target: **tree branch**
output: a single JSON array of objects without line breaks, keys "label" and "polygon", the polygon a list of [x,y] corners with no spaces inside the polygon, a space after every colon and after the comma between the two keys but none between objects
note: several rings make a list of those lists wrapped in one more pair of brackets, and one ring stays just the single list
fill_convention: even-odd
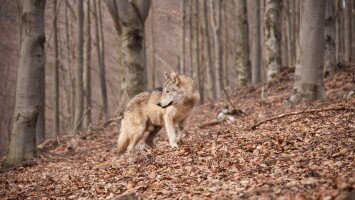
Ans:
[{"label": "tree branch", "polygon": [[264,120],[250,127],[251,130],[254,130],[259,126],[270,121],[276,120],[279,119],[289,116],[290,116],[307,113],[325,112],[326,111],[351,111],[355,112],[355,108],[349,108],[342,107],[338,108],[333,108],[317,109],[305,111],[292,112],[290,113],[281,114],[277,116],[272,117]]}]

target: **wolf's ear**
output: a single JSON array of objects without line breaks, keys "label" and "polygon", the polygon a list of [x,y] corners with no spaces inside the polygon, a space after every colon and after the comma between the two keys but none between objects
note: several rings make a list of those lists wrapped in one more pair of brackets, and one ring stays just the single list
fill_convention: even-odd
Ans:
[{"label": "wolf's ear", "polygon": [[166,80],[172,79],[171,78],[170,76],[169,73],[165,72],[164,73]]},{"label": "wolf's ear", "polygon": [[175,73],[171,73],[171,77],[174,83],[179,84],[180,82],[180,77]]}]

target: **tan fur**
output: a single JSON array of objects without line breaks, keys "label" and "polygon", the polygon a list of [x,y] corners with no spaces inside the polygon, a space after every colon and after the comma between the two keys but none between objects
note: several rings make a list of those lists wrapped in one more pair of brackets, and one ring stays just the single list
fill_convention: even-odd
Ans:
[{"label": "tan fur", "polygon": [[[191,78],[182,75],[170,74],[165,73],[166,81],[162,90],[163,91],[156,90],[149,92],[145,92],[137,95],[128,102],[121,125],[120,133],[118,139],[118,150],[120,154],[126,151],[133,152],[136,145],[142,138],[142,137],[145,132],[150,132],[145,142],[149,146],[154,147],[154,139],[160,129],[164,126],[168,135],[170,145],[174,148],[178,148],[177,143],[182,139],[184,126],[185,122],[194,106],[198,103],[200,97],[197,90],[196,83]],[[178,133],[176,138],[174,125],[178,125]]]}]

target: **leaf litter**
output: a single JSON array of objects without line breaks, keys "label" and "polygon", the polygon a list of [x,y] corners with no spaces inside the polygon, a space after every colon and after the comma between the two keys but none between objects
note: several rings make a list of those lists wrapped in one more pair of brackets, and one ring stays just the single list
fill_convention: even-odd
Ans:
[{"label": "leaf litter", "polygon": [[[275,80],[268,84],[263,85],[267,97],[260,98],[262,86],[252,86],[237,90],[230,98],[237,108],[244,110],[246,115],[236,116],[234,120],[201,127],[201,125],[216,119],[219,112],[230,103],[226,100],[210,103],[197,107],[189,121],[184,140],[177,150],[170,149],[164,131],[160,132],[156,148],[137,152],[134,156],[125,155],[118,157],[115,151],[116,141],[119,128],[119,121],[115,121],[93,133],[84,130],[73,139],[68,139],[56,147],[45,148],[39,152],[39,157],[30,165],[19,165],[12,169],[0,173],[0,196],[5,199],[113,199],[123,194],[132,194],[140,199],[273,199],[343,199],[355,189],[355,113],[350,110],[330,110],[330,108],[340,108],[355,109],[355,97],[347,95],[355,89],[355,67],[343,67],[337,74],[326,80],[327,100],[304,103],[289,109],[282,109],[292,92],[293,74],[292,70],[286,70]],[[299,112],[298,114],[286,116],[260,124],[254,129],[249,128],[268,118],[290,112]],[[326,110],[317,112],[302,113],[312,109]]]}]

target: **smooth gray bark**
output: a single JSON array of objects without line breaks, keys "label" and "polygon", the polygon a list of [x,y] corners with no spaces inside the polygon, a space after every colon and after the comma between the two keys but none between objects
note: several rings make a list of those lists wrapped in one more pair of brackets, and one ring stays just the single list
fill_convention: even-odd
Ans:
[{"label": "smooth gray bark", "polygon": [[254,14],[252,20],[253,20],[252,24],[254,25],[254,30],[255,32],[253,36],[254,39],[252,43],[252,52],[253,52],[251,60],[252,60],[252,84],[256,84],[261,82],[261,33],[260,14],[260,1],[258,0],[253,0],[251,1],[252,5]]},{"label": "smooth gray bark", "polygon": [[264,32],[265,54],[265,58],[264,62],[267,72],[267,81],[271,81],[281,69],[281,46],[280,13],[280,4],[279,0],[266,0],[265,4],[264,25]]},{"label": "smooth gray bark", "polygon": [[235,56],[236,60],[237,78],[237,87],[242,87],[246,85],[251,82],[251,67],[249,53],[249,36],[248,29],[247,6],[247,0],[235,0],[236,22],[236,37],[235,41],[236,43]]},{"label": "smooth gray bark", "polygon": [[147,85],[146,68],[144,58],[144,50],[143,46],[144,40],[144,24],[149,12],[150,5],[151,1],[149,0],[106,0],[106,4],[109,10],[119,37],[119,42],[121,46],[121,56],[123,67],[123,71],[121,87],[123,92],[120,104],[120,107],[124,108],[128,100],[133,97],[133,96],[146,90]]},{"label": "smooth gray bark", "polygon": [[324,37],[325,17],[325,1],[301,0],[300,29],[300,37],[298,41],[298,54],[295,75],[295,80],[293,89],[293,93],[290,99],[291,104],[296,104],[302,101],[309,100],[321,99],[325,98],[325,92],[323,76],[324,56],[324,49],[325,41]]},{"label": "smooth gray bark", "polygon": [[202,9],[201,7],[202,13],[202,17],[204,21],[203,25],[204,29],[205,48],[204,48],[206,59],[206,67],[205,71],[206,77],[206,85],[207,97],[211,100],[215,100],[216,96],[215,93],[215,86],[213,82],[213,75],[212,58],[211,49],[210,36],[209,27],[208,16],[207,12],[208,12],[207,6],[205,0],[203,0],[202,3]]},{"label": "smooth gray bark", "polygon": [[84,94],[84,110],[85,112],[83,120],[83,127],[88,127],[91,123],[91,71],[91,28],[90,7],[90,1],[92,0],[87,0],[85,15],[84,24],[84,28],[85,28],[84,32],[85,36],[84,45],[84,53],[85,51],[84,58],[83,80]]},{"label": "smooth gray bark", "polygon": [[45,37],[44,26],[44,20],[45,0],[23,0],[20,2],[21,8],[21,23],[21,46],[16,89],[16,101],[13,125],[8,155],[6,160],[6,164],[13,165],[34,157],[36,153],[36,126],[38,118],[40,103],[40,80],[43,75],[45,57],[44,50]]},{"label": "smooth gray bark", "polygon": [[336,51],[335,46],[335,21],[334,12],[333,1],[331,0],[326,0],[326,9],[325,30],[325,45],[324,60],[325,58],[324,65],[324,76],[327,77],[335,73],[336,69],[336,59],[335,55]]},{"label": "smooth gray bark", "polygon": [[54,95],[54,99],[53,124],[53,132],[49,133],[47,134],[49,134],[48,138],[54,138],[56,137],[58,132],[59,132],[59,100],[60,96],[59,91],[59,58],[58,41],[57,12],[57,0],[54,0],[53,3],[53,13],[52,13],[54,18],[53,27],[53,36],[54,56],[54,82],[53,87]]},{"label": "smooth gray bark", "polygon": [[77,35],[78,40],[77,43],[77,66],[75,84],[75,107],[74,124],[74,128],[73,126],[74,131],[71,133],[75,134],[75,131],[79,128],[81,128],[81,124],[83,116],[83,99],[84,101],[83,94],[83,45],[84,41],[83,34],[83,15],[84,17],[83,8],[83,1],[79,0],[77,3],[77,28],[78,26]]}]

